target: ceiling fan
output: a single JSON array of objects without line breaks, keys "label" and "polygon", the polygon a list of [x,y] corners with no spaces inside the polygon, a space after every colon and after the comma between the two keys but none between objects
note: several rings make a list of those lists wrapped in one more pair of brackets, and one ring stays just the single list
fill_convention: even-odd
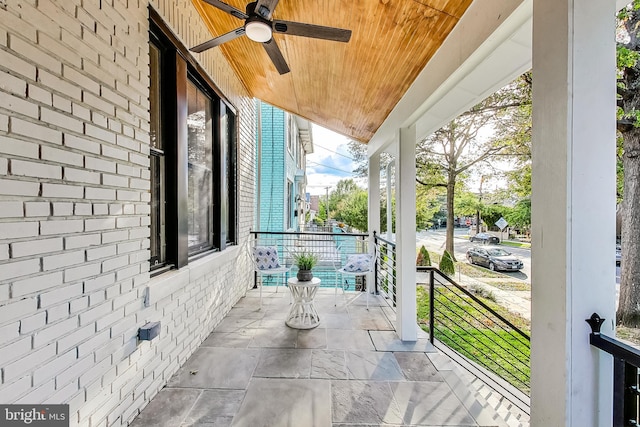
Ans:
[{"label": "ceiling fan", "polygon": [[280,0],[258,0],[247,4],[245,13],[219,0],[203,0],[207,3],[237,18],[245,21],[243,26],[194,47],[189,50],[199,53],[227,42],[246,34],[249,39],[262,43],[266,51],[278,72],[282,75],[290,71],[286,61],[272,36],[273,32],[291,35],[321,39],[344,42],[348,42],[351,36],[351,30],[273,19],[271,18],[274,10]]}]

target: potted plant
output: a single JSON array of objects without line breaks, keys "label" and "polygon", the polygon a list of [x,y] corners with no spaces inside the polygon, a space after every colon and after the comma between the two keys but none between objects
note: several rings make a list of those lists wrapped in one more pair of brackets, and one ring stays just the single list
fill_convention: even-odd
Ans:
[{"label": "potted plant", "polygon": [[318,260],[317,255],[312,252],[306,250],[294,254],[293,257],[295,263],[298,268],[297,277],[298,281],[311,281],[313,277],[312,268],[317,264]]}]

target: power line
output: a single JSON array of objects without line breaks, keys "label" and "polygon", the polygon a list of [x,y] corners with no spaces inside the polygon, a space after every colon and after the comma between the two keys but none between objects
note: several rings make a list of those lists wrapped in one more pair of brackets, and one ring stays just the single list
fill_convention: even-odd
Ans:
[{"label": "power line", "polygon": [[321,148],[332,153],[334,153],[338,155],[353,161],[355,161],[356,160],[352,157],[345,155],[334,150],[332,150],[328,148],[318,144],[314,142],[314,146]]},{"label": "power line", "polygon": [[324,164],[319,163],[307,160],[307,164],[311,164],[321,166],[332,169],[349,174],[351,174],[354,172],[352,171],[348,171]]}]

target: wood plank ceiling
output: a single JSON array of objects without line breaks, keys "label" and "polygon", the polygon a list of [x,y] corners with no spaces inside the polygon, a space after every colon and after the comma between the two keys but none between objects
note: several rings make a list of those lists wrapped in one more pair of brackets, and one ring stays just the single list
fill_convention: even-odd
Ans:
[{"label": "wood plank ceiling", "polygon": [[[353,30],[351,40],[347,43],[314,39],[274,33],[274,37],[292,72],[282,75],[278,73],[261,45],[244,36],[212,49],[221,49],[252,96],[358,141],[368,142],[429,60],[435,53],[473,0],[280,0],[273,14],[273,18]],[[242,26],[245,22],[199,0],[192,0],[214,37]],[[227,4],[245,12],[246,0],[227,0]]]}]

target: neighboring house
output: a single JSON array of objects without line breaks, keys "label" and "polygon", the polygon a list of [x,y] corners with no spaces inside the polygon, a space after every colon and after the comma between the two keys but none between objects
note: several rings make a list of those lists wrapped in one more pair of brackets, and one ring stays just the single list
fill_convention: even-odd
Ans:
[{"label": "neighboring house", "polygon": [[306,199],[306,155],[314,152],[309,122],[270,105],[257,101],[258,130],[257,128],[256,165],[257,183],[256,202],[257,212],[256,219],[258,231],[269,231],[300,230],[304,224],[308,206]]}]

